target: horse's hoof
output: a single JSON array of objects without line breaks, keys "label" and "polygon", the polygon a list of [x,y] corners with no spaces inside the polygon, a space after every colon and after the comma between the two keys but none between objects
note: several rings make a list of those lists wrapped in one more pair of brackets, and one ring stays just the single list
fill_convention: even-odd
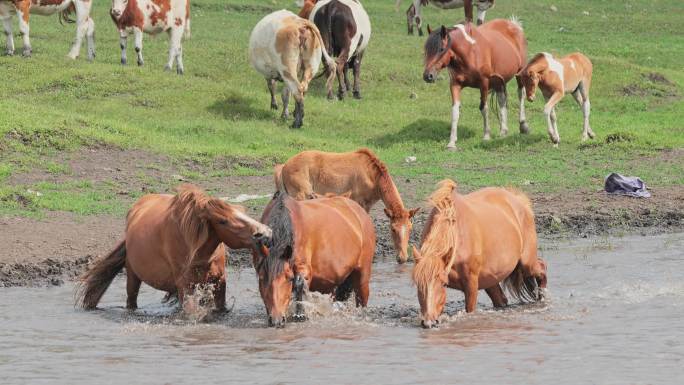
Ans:
[{"label": "horse's hoof", "polygon": [[[164,70],[165,71],[171,71],[171,67],[169,65],[165,65]],[[139,61],[139,65],[141,65],[140,63]]]},{"label": "horse's hoof", "polygon": [[338,95],[338,99],[340,100],[344,100],[345,96],[345,93],[341,92],[339,92]]},{"label": "horse's hoof", "polygon": [[14,51],[8,51],[10,50],[6,51],[6,56],[14,56]]},{"label": "horse's hoof", "polygon": [[491,140],[491,136],[489,134],[485,134],[483,137],[484,142],[485,141],[489,141]]},{"label": "horse's hoof", "polygon": [[270,108],[273,110],[278,110],[278,108],[279,108],[277,103],[271,103]]},{"label": "horse's hoof", "polygon": [[184,69],[182,68],[177,68],[177,74],[180,75],[184,75]]},{"label": "horse's hoof", "polygon": [[[144,61],[140,59],[137,60],[137,64],[138,66],[142,66],[144,65]],[[166,70],[170,71],[171,69],[170,67],[167,69]]]},{"label": "horse's hoof", "polygon": [[520,133],[523,134],[528,134],[530,130],[528,125],[527,122],[521,122],[520,125]]},{"label": "horse's hoof", "polygon": [[289,113],[282,113],[281,115],[281,119],[285,120],[289,118]]},{"label": "horse's hoof", "polygon": [[500,136],[502,137],[506,137],[508,134],[508,130],[503,130],[500,132]]},{"label": "horse's hoof", "polygon": [[418,31],[419,36],[423,36],[424,34],[423,35],[423,31],[424,30],[420,29]]},{"label": "horse's hoof", "polygon": [[291,127],[294,129],[296,129],[301,128],[303,123],[301,121],[295,120],[292,125]]},{"label": "horse's hoof", "polygon": [[458,149],[456,145],[455,144],[451,145],[451,144],[447,146],[447,150],[453,152],[458,151]]},{"label": "horse's hoof", "polygon": [[588,136],[589,134],[589,138],[594,139],[595,137],[595,133],[591,131],[589,131]]},{"label": "horse's hoof", "polygon": [[327,99],[331,101],[335,100],[335,98],[333,94],[331,93],[327,95]]},{"label": "horse's hoof", "polygon": [[306,315],[304,314],[294,314],[292,317],[293,321],[296,322],[303,322],[307,320],[308,319]]},{"label": "horse's hoof", "polygon": [[29,50],[25,50],[22,52],[22,56],[26,58],[30,58],[32,56],[32,52],[29,48]]},{"label": "horse's hoof", "polygon": [[127,65],[127,59],[121,59],[121,64],[123,65]]},{"label": "horse's hoof", "polygon": [[354,91],[353,93],[353,97],[358,100],[362,99],[361,95],[359,91]]}]

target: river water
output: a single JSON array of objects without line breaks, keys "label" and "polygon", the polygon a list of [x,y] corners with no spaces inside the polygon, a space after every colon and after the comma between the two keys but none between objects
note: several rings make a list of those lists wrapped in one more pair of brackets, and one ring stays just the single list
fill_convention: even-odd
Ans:
[{"label": "river water", "polygon": [[305,323],[290,323],[283,329],[268,329],[253,269],[229,270],[229,296],[235,296],[233,312],[207,323],[197,321],[160,302],[162,294],[144,286],[138,302],[142,308],[131,315],[121,307],[125,304],[125,281],[118,277],[100,304],[100,310],[88,312],[73,309],[73,284],[52,288],[0,288],[0,384],[224,384],[228,383],[339,384],[491,383],[516,384],[683,384],[684,376],[684,233],[649,237],[602,238],[542,243],[542,256],[549,262],[549,298],[543,303],[493,310],[487,296],[481,291],[478,314],[463,314],[463,294],[449,289],[446,322],[437,330],[420,329],[415,289],[410,282],[410,266],[397,266],[390,257],[374,265],[369,307],[360,311],[349,304],[332,304],[327,297],[312,295],[307,305],[312,317]]}]

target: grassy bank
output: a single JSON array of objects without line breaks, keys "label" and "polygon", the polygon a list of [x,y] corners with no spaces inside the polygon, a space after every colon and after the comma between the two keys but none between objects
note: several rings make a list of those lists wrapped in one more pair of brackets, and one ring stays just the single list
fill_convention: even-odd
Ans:
[{"label": "grassy bank", "polygon": [[[294,10],[294,0],[199,0],[192,2],[192,38],[184,42],[185,76],[162,72],[168,45],[166,35],[144,39],[145,67],[119,65],[118,36],[108,14],[109,2],[94,3],[98,50],[95,63],[65,58],[74,33],[73,26],[61,27],[56,18],[32,17],[33,58],[0,57],[0,71],[4,86],[0,90],[0,213],[22,215],[49,210],[71,211],[83,214],[123,213],[122,201],[128,201],[141,193],[117,194],[119,184],[90,175],[75,175],[64,154],[104,145],[150,152],[170,161],[189,165],[185,177],[196,182],[227,175],[260,175],[270,173],[271,166],[306,148],[345,152],[365,145],[376,151],[396,176],[430,181],[451,177],[471,188],[488,185],[515,185],[532,192],[552,192],[600,189],[604,176],[612,171],[641,176],[652,186],[684,186],[684,137],[682,86],[684,82],[684,33],[681,22],[684,6],[681,1],[609,1],[555,0],[556,12],[538,2],[500,1],[488,18],[518,16],[523,21],[531,54],[542,50],[560,54],[581,50],[594,61],[591,122],[598,139],[580,144],[581,113],[570,97],[558,107],[561,148],[553,149],[547,139],[541,99],[527,106],[532,135],[522,136],[516,132],[517,105],[508,103],[512,135],[484,143],[476,89],[464,92],[459,131],[459,152],[444,151],[449,132],[450,100],[446,75],[433,86],[421,81],[423,38],[406,36],[404,11],[395,12],[393,1],[364,1],[373,25],[373,35],[362,69],[362,100],[326,101],[322,78],[315,82],[306,99],[305,127],[294,131],[271,110],[265,82],[247,63],[247,41],[253,25],[268,12],[285,7]],[[429,7],[423,16],[431,25],[450,24],[462,18],[462,11],[441,11]],[[70,183],[47,183],[21,177],[35,172],[68,176]],[[417,163],[406,164],[405,156],[417,156]],[[178,183],[169,177],[160,188]],[[514,84],[509,84],[509,95],[515,95]],[[498,124],[493,114],[494,132],[498,134]],[[146,173],[137,176],[144,182]]]}]

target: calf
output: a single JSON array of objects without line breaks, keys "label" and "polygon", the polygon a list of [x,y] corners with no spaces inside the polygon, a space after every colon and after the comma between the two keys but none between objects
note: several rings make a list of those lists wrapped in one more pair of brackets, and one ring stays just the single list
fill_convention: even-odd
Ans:
[{"label": "calf", "polygon": [[[302,127],[304,112],[303,100],[309,83],[320,66],[322,56],[325,60],[328,76],[327,86],[328,92],[332,93],[332,82],[336,67],[334,62],[323,47],[323,42],[319,31],[313,23],[286,10],[281,10],[272,13],[263,18],[254,28],[250,36],[249,47],[250,62],[255,69],[265,77],[271,96],[271,109],[278,109],[274,93],[276,80],[284,81],[286,85],[283,89],[282,96],[283,108],[282,117],[287,118],[289,114],[288,105],[290,92],[294,96],[296,103],[293,128]],[[299,72],[303,73],[301,82],[297,77]]]},{"label": "calf", "polygon": [[[309,14],[306,14],[306,7],[312,0],[307,0],[299,16],[307,18],[315,24],[321,33],[326,50],[330,55],[337,57],[337,75],[339,83],[339,90],[338,95],[339,99],[343,99],[346,92],[350,90],[347,74],[350,64],[353,68],[354,80],[353,97],[361,99],[360,88],[360,66],[363,55],[370,39],[371,27],[369,18],[359,0],[322,0],[316,1]],[[331,89],[328,95],[329,100],[334,97]]]},{"label": "calf", "polygon": [[142,52],[142,46],[143,32],[155,35],[164,31],[168,32],[170,39],[169,55],[165,70],[171,70],[175,58],[177,74],[184,74],[182,55],[182,47],[181,43],[184,33],[190,34],[190,5],[189,0],[113,0],[110,14],[120,34],[121,64],[127,64],[126,48],[128,34],[133,30],[138,64],[141,67],[144,63]]},{"label": "calf", "polygon": [[79,56],[83,38],[87,37],[88,55],[88,60],[93,60],[95,56],[95,46],[94,39],[95,25],[93,20],[90,16],[92,1],[88,0],[0,0],[0,16],[6,37],[6,54],[10,56],[14,54],[15,49],[13,36],[11,15],[16,11],[19,21],[19,28],[23,41],[23,56],[30,57],[32,53],[29,34],[29,14],[48,15],[59,14],[60,21],[65,20],[69,22],[74,22],[68,17],[72,13],[76,13],[76,38],[67,56],[75,60]]},{"label": "calf", "polygon": [[547,120],[549,137],[556,148],[560,140],[557,125],[555,106],[563,97],[567,93],[571,93],[583,112],[584,122],[582,137],[582,141],[596,137],[589,124],[590,105],[589,94],[592,77],[592,63],[585,55],[576,52],[559,59],[554,58],[550,53],[542,52],[534,56],[520,74],[520,79],[524,86],[528,100],[532,102],[538,85],[547,102],[543,110]]}]

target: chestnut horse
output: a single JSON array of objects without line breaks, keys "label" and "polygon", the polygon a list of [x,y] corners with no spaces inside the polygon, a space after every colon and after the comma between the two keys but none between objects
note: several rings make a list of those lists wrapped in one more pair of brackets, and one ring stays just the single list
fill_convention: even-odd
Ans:
[{"label": "chestnut horse", "polygon": [[125,267],[127,276],[127,308],[136,310],[138,292],[142,282],[170,294],[177,294],[181,305],[185,295],[191,293],[197,285],[211,285],[216,310],[224,310],[226,283],[224,242],[231,249],[250,248],[269,241],[271,232],[269,228],[246,215],[242,207],[228,204],[217,198],[210,197],[197,187],[188,184],[178,187],[178,195],[160,194],[148,194],[139,199],[128,213],[125,236],[110,253],[83,275],[77,293],[77,305],[87,309],[94,309],[116,275]]},{"label": "chestnut horse", "polygon": [[[488,115],[487,99],[490,89],[494,90],[497,96],[502,137],[508,134],[507,117],[507,96],[506,85],[526,65],[527,45],[521,25],[515,20],[496,19],[477,27],[467,28],[462,23],[450,28],[442,27],[435,31],[429,31],[430,35],[425,44],[425,65],[423,79],[429,83],[434,82],[438,72],[445,68],[449,69],[452,101],[452,111],[451,134],[447,149],[456,149],[458,120],[459,122],[461,90],[465,87],[478,88],[480,92],[480,108],[484,121],[484,140],[489,140],[491,136]],[[528,132],[524,111],[524,94],[522,85],[518,78],[518,94],[520,102],[520,130],[523,134]]]},{"label": "chestnut horse", "polygon": [[[277,192],[266,208],[261,220],[273,229],[272,247],[265,253],[253,252],[255,268],[258,274],[259,288],[269,318],[269,326],[283,326],[293,290],[297,300],[301,300],[304,290],[311,290],[326,294],[333,293],[335,300],[345,301],[354,290],[357,306],[367,306],[370,276],[376,240],[375,230],[371,218],[356,202],[343,196],[327,197],[302,201],[296,201],[283,192]],[[302,310],[298,305],[297,316],[303,317]]]},{"label": "chestnut horse", "polygon": [[537,84],[546,100],[544,111],[547,121],[549,137],[557,148],[560,139],[557,127],[555,106],[563,97],[567,93],[571,93],[583,112],[584,123],[582,135],[582,141],[596,137],[589,124],[590,105],[589,94],[592,77],[592,63],[586,56],[578,52],[570,54],[558,60],[548,53],[544,52],[536,54],[521,72],[521,79],[526,91],[527,99],[532,102],[534,98]]},{"label": "chestnut horse", "polygon": [[511,295],[520,301],[532,301],[540,298],[539,287],[546,288],[546,263],[537,256],[537,237],[531,203],[522,192],[501,188],[487,188],[465,195],[457,194],[456,183],[448,179],[441,182],[438,189],[430,196],[430,203],[434,206],[422,235],[422,244],[419,252],[414,246],[415,266],[413,272],[413,279],[417,287],[423,327],[429,328],[437,324],[446,300],[446,287],[464,291],[467,313],[474,312],[477,301],[478,290],[485,289],[495,307],[507,306],[508,301],[499,283],[503,281]]},{"label": "chestnut horse", "polygon": [[314,197],[314,193],[322,195],[329,193],[340,194],[351,192],[350,197],[368,212],[381,199],[385,206],[384,212],[389,219],[392,237],[397,255],[397,261],[402,264],[408,260],[408,244],[412,226],[412,219],[419,208],[407,210],[386,166],[371,150],[363,148],[353,152],[339,153],[316,151],[304,151],[292,157],[283,165],[276,165],[275,170],[276,189],[287,192],[291,196],[298,200],[308,199]]}]

